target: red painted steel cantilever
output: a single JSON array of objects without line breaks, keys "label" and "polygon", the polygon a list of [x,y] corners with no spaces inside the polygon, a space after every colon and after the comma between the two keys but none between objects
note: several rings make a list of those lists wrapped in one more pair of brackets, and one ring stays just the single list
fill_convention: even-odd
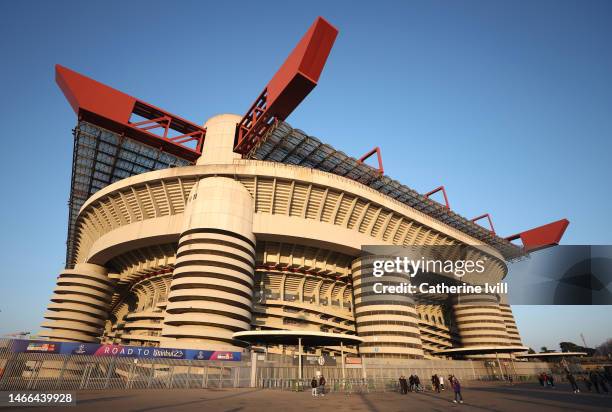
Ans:
[{"label": "red painted steel cantilever", "polygon": [[[155,147],[189,161],[194,162],[200,156],[205,136],[205,129],[177,116],[96,81],[60,65],[56,65],[56,81],[80,120],[85,120],[120,134],[124,134],[147,145]],[[134,122],[129,121],[134,114],[146,120]],[[190,142],[195,142],[195,147],[186,146]],[[159,134],[153,133],[154,129],[161,129]],[[171,130],[177,135],[169,137]]]},{"label": "red painted steel cantilever", "polygon": [[473,222],[475,222],[484,218],[487,218],[488,222],[490,226],[490,230],[494,235],[496,234],[491,217],[490,217],[489,213],[485,213],[485,214],[478,216],[470,220]]},{"label": "red painted steel cantilever", "polygon": [[316,85],[338,33],[337,29],[321,17],[318,17],[264,89],[237,126],[234,151],[243,154],[248,153],[265,134],[271,125],[277,120],[285,120],[289,115],[310,92]]},{"label": "red painted steel cantilever", "polygon": [[361,163],[362,163],[370,157],[375,154],[377,155],[378,166],[378,170],[381,175],[384,174],[384,169],[382,159],[381,151],[379,147],[378,146],[369,151],[357,160]]},{"label": "red painted steel cantilever", "polygon": [[563,219],[544,225],[507,237],[506,240],[511,241],[520,239],[522,242],[526,252],[534,251],[558,245],[566,230],[570,222],[568,219]]},{"label": "red painted steel cantilever", "polygon": [[445,202],[446,208],[450,210],[450,206],[446,191],[444,186],[440,186],[425,194],[424,195],[425,197],[430,198],[430,196],[436,193],[441,191],[443,193],[443,197]]}]

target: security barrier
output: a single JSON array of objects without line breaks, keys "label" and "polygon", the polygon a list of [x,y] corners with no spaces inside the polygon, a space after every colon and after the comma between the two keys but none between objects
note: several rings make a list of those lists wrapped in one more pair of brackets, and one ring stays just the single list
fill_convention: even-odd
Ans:
[{"label": "security barrier", "polygon": [[250,362],[201,361],[197,360],[124,357],[103,357],[87,355],[74,355],[39,353],[15,353],[11,351],[11,341],[0,341],[0,390],[48,390],[123,389],[226,388],[251,387],[251,367]]},{"label": "security barrier", "polygon": [[347,366],[343,371],[341,365],[325,366],[303,365],[302,370],[302,379],[298,379],[298,366],[291,364],[286,356],[271,360],[260,359],[252,366],[250,354],[243,355],[241,361],[234,361],[105,356],[41,353],[17,353],[11,349],[11,340],[0,340],[0,390],[82,390],[129,389],[216,388],[256,387],[270,389],[298,391],[309,390],[311,378],[320,374],[326,377],[328,392],[362,393],[397,390],[399,376],[418,375],[423,386],[427,387],[433,373],[445,377],[452,374],[464,382],[475,380],[506,380],[510,374],[515,382],[535,379],[536,375],[542,371],[559,373],[552,364],[540,362],[523,362],[506,360],[497,363],[492,361],[418,360],[387,360],[363,358],[363,364]]}]

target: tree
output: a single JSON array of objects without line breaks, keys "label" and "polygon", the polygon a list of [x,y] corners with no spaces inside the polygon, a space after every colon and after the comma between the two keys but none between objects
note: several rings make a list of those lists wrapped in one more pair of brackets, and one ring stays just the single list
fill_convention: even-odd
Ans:
[{"label": "tree", "polygon": [[587,353],[587,356],[591,356],[595,353],[595,349],[582,346],[576,344],[572,342],[560,342],[559,346],[560,346],[562,352],[583,352]]},{"label": "tree", "polygon": [[577,352],[581,351],[579,346],[576,344],[572,342],[560,342],[559,346],[560,346],[562,352]]},{"label": "tree", "polygon": [[596,348],[596,355],[601,356],[612,356],[612,338],[610,338]]},{"label": "tree", "polygon": [[542,346],[540,349],[541,354],[542,353],[545,353],[549,351],[547,347],[546,346]]},{"label": "tree", "polygon": [[528,354],[535,354],[536,352],[530,347],[528,351]]}]

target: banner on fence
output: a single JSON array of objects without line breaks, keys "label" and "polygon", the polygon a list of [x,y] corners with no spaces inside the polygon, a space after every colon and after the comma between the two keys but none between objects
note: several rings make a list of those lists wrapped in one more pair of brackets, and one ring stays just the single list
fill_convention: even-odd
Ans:
[{"label": "banner on fence", "polygon": [[12,352],[17,353],[44,353],[53,354],[86,355],[105,357],[125,357],[148,358],[181,359],[192,360],[241,361],[241,352],[237,352],[206,350],[199,350],[168,348],[145,347],[101,344],[46,341],[20,340],[13,340],[10,346]]},{"label": "banner on fence", "polygon": [[362,363],[362,359],[358,357],[347,357],[349,356],[345,357],[345,364],[350,365],[361,365]]},{"label": "banner on fence", "polygon": [[[337,366],[336,358],[326,355],[320,356],[312,355],[302,355],[302,365],[307,366]],[[297,355],[293,357],[293,365],[298,365],[299,361]]]}]

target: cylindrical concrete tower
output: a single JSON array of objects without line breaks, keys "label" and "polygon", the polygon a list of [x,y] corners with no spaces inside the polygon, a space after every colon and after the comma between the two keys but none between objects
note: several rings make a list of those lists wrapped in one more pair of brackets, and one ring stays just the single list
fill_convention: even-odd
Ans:
[{"label": "cylindrical concrete tower", "polygon": [[509,339],[511,344],[517,346],[523,346],[522,341],[515,321],[511,307],[507,300],[507,295],[505,294],[501,296],[501,301],[499,306],[504,320]]},{"label": "cylindrical concrete tower", "polygon": [[241,120],[241,116],[233,114],[220,114],[209,119],[204,126],[206,129],[206,137],[202,154],[197,162],[198,165],[213,164],[231,164],[234,159],[242,157],[233,151],[236,126]]},{"label": "cylindrical concrete tower", "polygon": [[108,313],[112,292],[114,288],[113,281],[108,277],[106,268],[93,264],[81,263],[75,265],[75,269],[66,269],[59,275],[56,288],[48,306],[48,310],[45,314],[46,321],[41,326],[51,329],[41,333],[41,336],[60,341],[85,342],[98,342]]},{"label": "cylindrical concrete tower", "polygon": [[352,273],[354,293],[356,330],[359,337],[364,338],[364,343],[360,345],[359,352],[367,357],[423,359],[423,352],[419,329],[417,312],[413,298],[407,294],[378,294],[373,291],[373,284],[378,282],[396,285],[410,281],[405,275],[386,273],[383,278],[373,277],[373,261],[378,258],[374,256],[356,258],[352,264]]},{"label": "cylindrical concrete tower", "polygon": [[506,324],[501,310],[499,304],[499,299],[497,295],[484,293],[476,295],[463,295],[454,298],[453,309],[455,320],[462,347],[489,346],[510,346],[510,340],[506,328]]},{"label": "cylindrical concrete tower", "polygon": [[[250,329],[255,258],[255,237],[252,231],[253,207],[251,196],[245,187],[233,179],[222,177],[209,177],[199,180],[190,193],[184,216],[183,230],[180,237],[162,332],[161,346],[215,348],[227,350],[240,350],[240,344],[232,339],[232,333]],[[231,164],[233,135],[235,128],[235,116],[221,115],[207,121],[207,142],[201,164],[213,161]],[[221,144],[231,137],[230,145]],[[207,143],[214,144],[211,149]]]}]

